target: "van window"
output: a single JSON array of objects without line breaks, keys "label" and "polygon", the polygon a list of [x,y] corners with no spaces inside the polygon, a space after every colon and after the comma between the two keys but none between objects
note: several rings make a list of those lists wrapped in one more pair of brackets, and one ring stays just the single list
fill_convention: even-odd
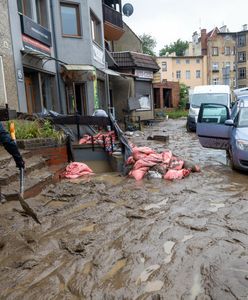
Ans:
[{"label": "van window", "polygon": [[196,108],[201,106],[202,103],[210,103],[221,104],[229,106],[229,95],[224,93],[207,93],[203,94],[193,94],[191,97],[191,105]]}]

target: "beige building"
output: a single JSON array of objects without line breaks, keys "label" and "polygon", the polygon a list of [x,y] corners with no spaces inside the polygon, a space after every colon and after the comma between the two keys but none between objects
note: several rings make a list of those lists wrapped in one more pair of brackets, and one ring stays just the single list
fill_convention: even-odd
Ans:
[{"label": "beige building", "polygon": [[169,81],[182,83],[186,85],[190,88],[192,88],[196,86],[201,85],[207,84],[207,65],[206,56],[199,55],[197,56],[180,56],[180,57],[173,55],[167,56],[157,57],[156,61],[160,67],[160,71],[155,75],[154,81],[155,83],[159,81],[161,82],[165,80]]},{"label": "beige building", "polygon": [[240,88],[248,86],[248,78],[247,74],[248,66],[248,34],[247,25],[243,25],[243,31],[237,33],[237,40],[236,38],[237,46],[237,87]]},{"label": "beige building", "polygon": [[208,84],[223,84],[228,85],[232,88],[236,88],[236,67],[235,63],[236,57],[236,42],[235,33],[229,33],[225,25],[221,29],[215,28],[207,38],[207,46],[208,68]]}]

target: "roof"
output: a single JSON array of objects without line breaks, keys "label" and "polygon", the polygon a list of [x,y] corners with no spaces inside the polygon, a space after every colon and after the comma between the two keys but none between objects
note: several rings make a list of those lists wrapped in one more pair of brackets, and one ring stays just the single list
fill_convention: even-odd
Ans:
[{"label": "roof", "polygon": [[120,69],[121,68],[137,68],[148,69],[153,71],[157,71],[160,69],[158,65],[153,57],[149,55],[141,53],[126,51],[122,52],[113,52],[111,53],[113,57],[117,63]]},{"label": "roof", "polygon": [[198,94],[205,93],[230,93],[230,87],[227,85],[205,85],[201,86],[197,86],[193,88],[194,92],[192,92]]}]

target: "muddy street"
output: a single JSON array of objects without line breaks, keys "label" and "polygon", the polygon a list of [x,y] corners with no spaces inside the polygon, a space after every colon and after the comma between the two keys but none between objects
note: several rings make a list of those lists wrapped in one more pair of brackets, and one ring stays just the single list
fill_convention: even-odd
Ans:
[{"label": "muddy street", "polygon": [[[93,177],[73,180],[64,180],[54,185],[49,186],[38,196],[27,201],[38,213],[42,226],[12,210],[20,205],[16,202],[9,202],[1,206],[0,215],[0,299],[140,299],[193,300],[222,299],[248,299],[248,186],[247,175],[232,171],[226,164],[225,152],[202,148],[194,133],[187,133],[185,127],[185,119],[175,121],[171,120],[146,128],[144,133],[136,133],[129,139],[137,145],[145,145],[159,151],[169,148],[174,154],[198,163],[202,169],[202,173],[194,173],[182,180],[171,182],[159,179],[145,179],[139,182],[115,173],[98,174]],[[148,136],[155,134],[170,135],[168,144],[147,140]]]}]

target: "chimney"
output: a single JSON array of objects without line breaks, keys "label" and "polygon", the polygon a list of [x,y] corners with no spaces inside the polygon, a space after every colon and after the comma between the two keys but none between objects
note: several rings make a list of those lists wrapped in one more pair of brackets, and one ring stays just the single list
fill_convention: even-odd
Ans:
[{"label": "chimney", "polygon": [[207,55],[207,33],[206,29],[201,29],[201,49],[202,55]]},{"label": "chimney", "polygon": [[242,31],[243,29],[243,31],[247,31],[247,27],[248,29],[247,24],[244,24],[243,27]]}]

